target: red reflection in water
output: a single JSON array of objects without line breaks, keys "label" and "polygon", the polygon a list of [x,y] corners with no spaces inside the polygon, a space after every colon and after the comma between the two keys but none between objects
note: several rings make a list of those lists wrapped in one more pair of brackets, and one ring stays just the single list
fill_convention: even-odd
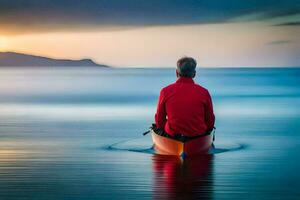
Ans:
[{"label": "red reflection in water", "polygon": [[213,155],[204,155],[195,157],[187,158],[183,160],[177,156],[173,156],[153,155],[153,160],[154,184],[153,189],[154,187],[154,199],[201,199],[199,198],[208,199],[212,199],[212,191],[213,179],[212,175],[213,167]]}]

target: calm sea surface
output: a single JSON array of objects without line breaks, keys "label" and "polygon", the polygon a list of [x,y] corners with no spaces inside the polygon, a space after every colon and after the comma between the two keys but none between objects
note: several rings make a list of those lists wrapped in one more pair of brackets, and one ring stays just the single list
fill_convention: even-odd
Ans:
[{"label": "calm sea surface", "polygon": [[72,200],[97,199],[232,199],[299,199],[300,189],[300,68],[286,69],[199,69],[196,81],[210,90],[213,98],[217,123],[216,141],[217,153],[183,161],[176,158],[156,155],[148,151],[152,145],[150,137],[141,135],[152,123],[159,90],[164,86],[175,81],[174,69],[115,69],[75,68],[0,68],[0,199]]}]

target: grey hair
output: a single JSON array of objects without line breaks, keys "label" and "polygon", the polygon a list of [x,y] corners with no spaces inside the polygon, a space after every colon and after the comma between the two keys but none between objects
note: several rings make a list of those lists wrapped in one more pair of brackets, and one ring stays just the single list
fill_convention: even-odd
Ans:
[{"label": "grey hair", "polygon": [[181,57],[177,62],[177,71],[180,77],[188,77],[193,78],[195,76],[196,72],[196,67],[197,63],[195,59],[191,57]]}]

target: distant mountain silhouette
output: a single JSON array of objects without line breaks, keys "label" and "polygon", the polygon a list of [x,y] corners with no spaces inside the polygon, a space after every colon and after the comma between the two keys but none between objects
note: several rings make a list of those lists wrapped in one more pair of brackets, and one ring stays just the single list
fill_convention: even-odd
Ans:
[{"label": "distant mountain silhouette", "polygon": [[34,67],[55,66],[83,66],[104,67],[108,67],[108,66],[95,63],[93,60],[89,59],[74,60],[66,59],[56,59],[39,56],[23,54],[14,52],[0,52],[0,67],[7,66],[30,66]]}]

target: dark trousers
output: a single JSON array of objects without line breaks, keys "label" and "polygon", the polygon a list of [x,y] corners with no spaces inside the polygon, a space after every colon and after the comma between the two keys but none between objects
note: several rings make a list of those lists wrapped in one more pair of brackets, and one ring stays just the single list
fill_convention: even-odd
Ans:
[{"label": "dark trousers", "polygon": [[173,136],[169,135],[168,133],[163,130],[159,128],[157,128],[155,124],[153,124],[152,129],[155,133],[161,136],[173,139],[179,141],[184,142],[194,139],[207,135],[211,134],[212,130],[208,131],[207,132],[203,134],[199,134],[199,136],[195,136],[191,137],[185,136],[182,134],[176,134]]}]

